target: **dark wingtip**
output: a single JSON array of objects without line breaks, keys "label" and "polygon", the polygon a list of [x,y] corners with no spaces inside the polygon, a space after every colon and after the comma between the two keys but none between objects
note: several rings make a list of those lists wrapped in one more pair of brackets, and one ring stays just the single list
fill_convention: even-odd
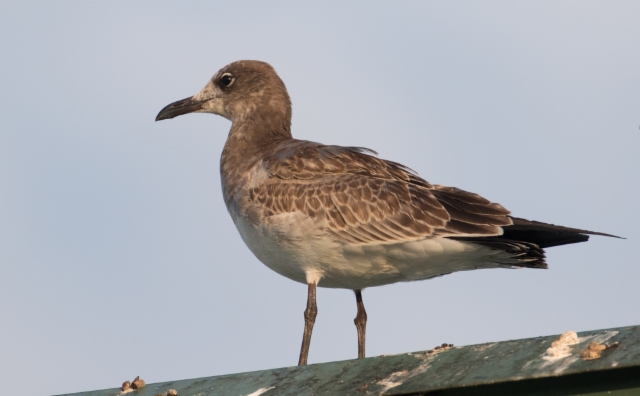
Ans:
[{"label": "dark wingtip", "polygon": [[563,232],[584,234],[611,237],[621,239],[626,239],[626,238],[610,234],[574,228],[554,225],[537,221],[528,220],[511,216],[509,216],[513,221],[513,225],[508,227],[513,230],[523,229],[530,230],[534,230],[552,232]]}]

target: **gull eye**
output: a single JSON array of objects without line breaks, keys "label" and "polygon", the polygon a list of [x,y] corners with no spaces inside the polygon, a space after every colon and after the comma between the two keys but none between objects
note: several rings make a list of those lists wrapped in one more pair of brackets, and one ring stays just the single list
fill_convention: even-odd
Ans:
[{"label": "gull eye", "polygon": [[228,87],[233,83],[234,79],[233,75],[229,73],[224,73],[220,78],[221,83],[225,86]]}]

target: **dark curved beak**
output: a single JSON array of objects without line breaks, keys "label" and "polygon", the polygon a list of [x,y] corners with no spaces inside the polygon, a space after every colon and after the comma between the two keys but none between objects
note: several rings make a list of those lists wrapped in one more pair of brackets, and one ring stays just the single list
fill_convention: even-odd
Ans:
[{"label": "dark curved beak", "polygon": [[203,102],[195,101],[190,97],[172,103],[168,105],[161,110],[156,117],[155,121],[170,119],[182,115],[194,112],[202,108]]}]

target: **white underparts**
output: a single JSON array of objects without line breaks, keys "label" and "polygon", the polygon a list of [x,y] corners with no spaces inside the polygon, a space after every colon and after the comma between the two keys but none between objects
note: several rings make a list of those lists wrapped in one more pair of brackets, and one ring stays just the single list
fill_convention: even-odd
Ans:
[{"label": "white underparts", "polygon": [[300,213],[295,212],[269,217],[259,227],[240,216],[232,216],[244,241],[257,258],[274,271],[293,280],[306,284],[315,283],[321,287],[350,289],[354,290],[394,283],[427,279],[455,272],[487,268],[510,268],[518,262],[504,251],[490,248],[480,244],[441,237],[432,237],[414,241],[400,242],[389,244],[369,244],[349,245],[338,242],[323,233],[316,223]]}]

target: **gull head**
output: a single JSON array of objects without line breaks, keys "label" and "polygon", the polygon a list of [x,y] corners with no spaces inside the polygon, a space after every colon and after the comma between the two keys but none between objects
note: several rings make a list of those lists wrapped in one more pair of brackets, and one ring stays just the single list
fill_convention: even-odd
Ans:
[{"label": "gull head", "polygon": [[156,121],[170,119],[185,114],[197,112],[217,114],[235,122],[257,117],[262,118],[284,117],[290,123],[291,115],[291,102],[284,84],[272,66],[265,62],[249,60],[232,62],[216,72],[201,91],[195,95],[172,103],[163,108],[156,117]]}]

